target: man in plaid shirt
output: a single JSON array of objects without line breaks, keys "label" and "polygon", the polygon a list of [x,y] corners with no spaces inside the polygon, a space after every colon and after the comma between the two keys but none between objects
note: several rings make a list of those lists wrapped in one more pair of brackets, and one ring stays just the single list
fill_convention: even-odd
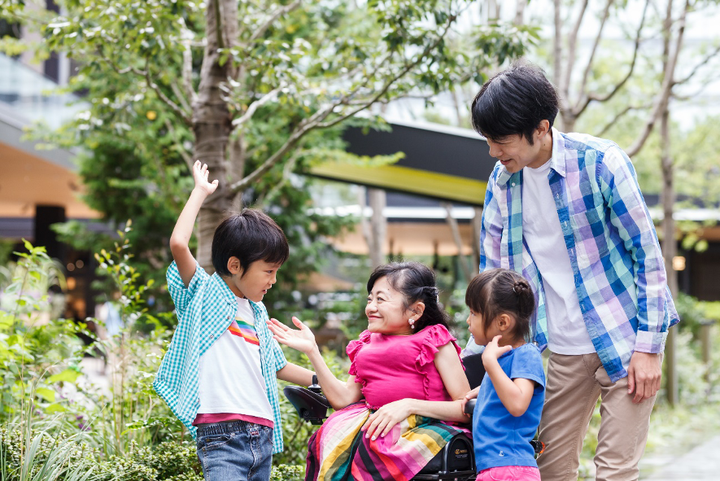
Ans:
[{"label": "man in plaid shirt", "polygon": [[601,397],[601,423],[595,460],[598,480],[629,480],[639,478],[638,463],[645,446],[652,408],[661,380],[661,362],[668,328],[679,321],[667,284],[663,259],[653,223],[638,186],[634,169],[627,155],[613,142],[581,134],[560,132],[551,127],[558,112],[557,93],[539,68],[526,64],[517,64],[486,82],[472,103],[473,127],[487,139],[491,155],[499,160],[488,182],[482,219],[480,271],[504,266],[523,274],[532,284],[537,303],[533,329],[534,339],[542,349],[549,346],[548,381],[539,437],[548,447],[537,460],[543,480],[577,480],[581,445],[598,398]]}]

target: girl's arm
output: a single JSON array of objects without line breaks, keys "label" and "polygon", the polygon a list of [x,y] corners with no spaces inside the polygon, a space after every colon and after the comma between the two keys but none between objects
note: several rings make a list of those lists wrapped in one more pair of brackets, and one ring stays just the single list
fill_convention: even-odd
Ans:
[{"label": "girl's arm", "polygon": [[189,248],[189,243],[197,215],[205,199],[217,189],[218,179],[208,183],[208,174],[207,165],[201,163],[198,159],[192,167],[195,186],[176,223],[170,239],[170,246],[172,254],[185,287],[188,287],[195,273],[196,261]]},{"label": "girl's arm", "polygon": [[352,403],[356,402],[362,397],[361,386],[355,382],[355,376],[350,376],[346,382],[339,381],[329,369],[323,358],[315,341],[314,335],[310,329],[297,318],[293,316],[292,321],[299,329],[292,329],[274,319],[270,319],[268,326],[277,341],[306,354],[314,369],[324,394],[333,409],[341,409]]},{"label": "girl's arm", "polygon": [[462,422],[469,422],[469,417],[463,412],[466,401],[464,396],[470,389],[469,385],[460,360],[453,344],[449,342],[439,348],[434,360],[435,365],[449,394],[456,401],[429,401],[405,398],[383,406],[370,416],[362,429],[366,431],[366,436],[371,437],[384,436],[389,433],[393,426],[413,414],[437,419],[445,421]]},{"label": "girl's arm", "polygon": [[498,357],[512,349],[509,345],[501,347],[498,346],[498,341],[503,336],[497,335],[487,346],[482,357],[484,366],[487,374],[490,378],[501,402],[511,415],[515,417],[519,417],[525,413],[531,401],[535,386],[535,382],[531,380],[522,378],[510,379],[502,369],[498,362]]},{"label": "girl's arm", "polygon": [[283,368],[277,371],[277,377],[282,380],[304,386],[310,386],[312,383],[312,376],[316,373],[293,363],[288,362]]}]

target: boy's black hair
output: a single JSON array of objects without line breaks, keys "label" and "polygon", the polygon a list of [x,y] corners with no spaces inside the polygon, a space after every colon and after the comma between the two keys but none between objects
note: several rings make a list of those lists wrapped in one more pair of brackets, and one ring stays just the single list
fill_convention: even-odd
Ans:
[{"label": "boy's black hair", "polygon": [[237,257],[243,270],[243,277],[253,262],[260,260],[273,264],[283,264],[289,256],[289,248],[287,240],[281,228],[266,214],[258,210],[245,208],[240,213],[229,216],[219,225],[215,231],[212,244],[212,261],[215,271],[222,276],[231,276],[227,267],[228,261],[231,257]]},{"label": "boy's black hair", "polygon": [[533,133],[542,120],[548,120],[551,128],[559,110],[559,104],[557,92],[539,67],[525,63],[515,63],[509,68],[497,74],[484,84],[472,103],[471,109],[473,129],[490,140],[497,141],[509,136],[516,135],[523,135],[532,146],[533,143]]},{"label": "boy's black hair", "polygon": [[465,298],[466,305],[475,313],[481,316],[485,332],[497,317],[504,313],[513,316],[515,323],[514,339],[529,339],[530,333],[530,318],[535,307],[535,298],[528,282],[525,278],[513,271],[506,269],[490,269],[475,276],[468,285]]},{"label": "boy's black hair", "polygon": [[417,332],[428,326],[440,324],[448,328],[449,316],[439,304],[435,275],[432,269],[418,262],[394,262],[377,267],[372,273],[367,283],[367,292],[371,293],[373,286],[379,279],[386,277],[391,287],[403,295],[405,309],[417,301],[421,301],[426,305],[421,317],[415,321],[413,329]]}]

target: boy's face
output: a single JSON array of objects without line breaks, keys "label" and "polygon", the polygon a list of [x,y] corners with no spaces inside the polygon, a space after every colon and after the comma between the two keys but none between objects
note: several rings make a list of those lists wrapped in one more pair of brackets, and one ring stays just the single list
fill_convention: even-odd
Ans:
[{"label": "boy's face", "polygon": [[276,282],[276,274],[282,264],[271,264],[261,259],[250,264],[243,276],[243,270],[238,267],[237,270],[231,269],[232,277],[226,281],[230,288],[237,297],[244,297],[254,302],[260,302],[268,291]]}]

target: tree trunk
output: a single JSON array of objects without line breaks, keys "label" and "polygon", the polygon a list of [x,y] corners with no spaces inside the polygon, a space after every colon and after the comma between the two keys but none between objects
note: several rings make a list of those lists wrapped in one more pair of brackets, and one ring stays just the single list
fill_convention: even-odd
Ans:
[{"label": "tree trunk", "polygon": [[198,247],[197,256],[199,264],[209,272],[213,272],[211,258],[212,237],[215,229],[226,213],[232,207],[233,197],[228,188],[231,174],[227,157],[228,140],[232,129],[230,113],[219,86],[231,76],[231,61],[220,66],[218,48],[230,48],[237,39],[237,2],[229,0],[208,0],[206,11],[207,40],[201,72],[197,98],[193,105],[193,128],[195,136],[195,148],[194,157],[207,164],[212,179],[217,178],[220,182],[217,190],[206,202],[199,212],[199,228],[197,232]]},{"label": "tree trunk", "polygon": [[472,229],[473,237],[472,235],[473,249],[473,260],[472,273],[478,273],[480,262],[480,236],[482,225],[482,207],[474,207],[474,216],[472,220]]},{"label": "tree trunk", "polygon": [[446,219],[451,231],[453,239],[458,251],[458,259],[463,277],[466,283],[470,281],[472,274],[468,265],[465,256],[462,251],[462,242],[457,221],[452,215],[452,206],[450,202],[442,202],[441,205],[446,209]]},{"label": "tree trunk", "polygon": [[661,157],[663,184],[662,197],[663,214],[664,214],[662,227],[663,235],[662,249],[667,273],[667,281],[673,297],[677,296],[678,290],[678,285],[677,274],[673,267],[673,260],[677,253],[677,243],[675,233],[675,224],[673,216],[675,200],[674,181],[674,168],[672,156],[670,150],[669,127],[669,111],[666,110],[661,119],[661,132],[662,152]]},{"label": "tree trunk", "polygon": [[372,244],[372,248],[370,255],[372,266],[374,268],[385,263],[385,256],[384,247],[386,242],[387,228],[387,223],[384,214],[384,209],[386,205],[386,191],[372,188],[368,190],[369,198],[369,204],[372,210],[372,216],[370,221]]}]

